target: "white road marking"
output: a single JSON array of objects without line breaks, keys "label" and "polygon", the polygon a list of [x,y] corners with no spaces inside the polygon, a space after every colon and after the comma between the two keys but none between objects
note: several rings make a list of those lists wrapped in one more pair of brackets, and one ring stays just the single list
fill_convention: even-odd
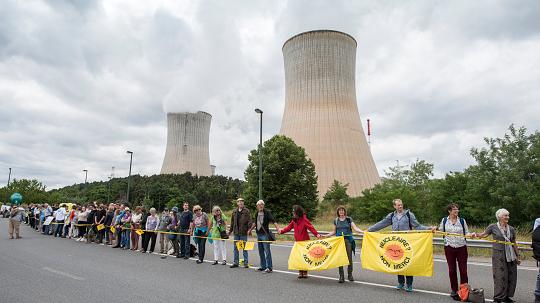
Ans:
[{"label": "white road marking", "polygon": [[72,274],[57,270],[47,267],[43,267],[42,269],[50,272],[53,273],[70,278],[76,280],[80,281],[84,281],[86,279]]}]

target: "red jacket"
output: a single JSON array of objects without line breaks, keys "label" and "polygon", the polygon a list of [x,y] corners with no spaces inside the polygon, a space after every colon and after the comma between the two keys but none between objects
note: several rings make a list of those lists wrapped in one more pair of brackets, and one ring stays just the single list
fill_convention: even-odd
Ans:
[{"label": "red jacket", "polygon": [[296,241],[303,241],[311,239],[308,233],[308,229],[316,238],[319,234],[305,215],[301,218],[297,219],[293,219],[289,224],[289,225],[282,229],[281,233],[285,233],[291,231],[289,230],[294,229],[294,237]]}]

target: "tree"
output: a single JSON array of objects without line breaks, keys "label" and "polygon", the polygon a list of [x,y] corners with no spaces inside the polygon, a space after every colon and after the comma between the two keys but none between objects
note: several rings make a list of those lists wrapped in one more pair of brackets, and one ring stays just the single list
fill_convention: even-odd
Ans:
[{"label": "tree", "polygon": [[327,192],[323,198],[323,203],[333,206],[342,205],[347,204],[349,199],[349,194],[348,196],[347,191],[349,184],[343,184],[337,180],[334,180],[332,184]]},{"label": "tree", "polygon": [[[292,216],[292,206],[298,204],[304,207],[309,218],[316,217],[318,200],[317,193],[317,179],[313,162],[307,157],[304,149],[294,143],[293,139],[280,135],[276,135],[264,143],[262,149],[263,161],[263,184],[262,191],[265,203],[279,221],[289,221]],[[258,198],[259,158],[258,149],[253,149],[248,156],[249,164],[245,172],[246,185],[244,195],[248,207],[254,209]]]}]

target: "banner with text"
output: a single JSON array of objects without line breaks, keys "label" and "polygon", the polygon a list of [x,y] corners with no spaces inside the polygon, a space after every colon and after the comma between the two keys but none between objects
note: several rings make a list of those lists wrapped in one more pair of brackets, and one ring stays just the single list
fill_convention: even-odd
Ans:
[{"label": "banner with text", "polygon": [[343,236],[324,239],[319,239],[311,241],[305,241],[295,242],[295,243],[289,257],[288,266],[289,270],[324,270],[344,266],[349,264]]}]

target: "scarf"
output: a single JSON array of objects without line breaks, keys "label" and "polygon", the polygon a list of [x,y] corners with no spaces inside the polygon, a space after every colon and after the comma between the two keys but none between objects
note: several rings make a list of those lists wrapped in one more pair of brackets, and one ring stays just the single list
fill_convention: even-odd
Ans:
[{"label": "scarf", "polygon": [[[506,258],[507,262],[513,262],[517,259],[516,258],[515,252],[512,246],[513,245],[504,245]],[[510,228],[507,224],[506,230],[505,232],[499,222],[497,222],[497,225],[503,236],[506,242],[511,242],[510,239],[511,235],[510,232]]]}]

